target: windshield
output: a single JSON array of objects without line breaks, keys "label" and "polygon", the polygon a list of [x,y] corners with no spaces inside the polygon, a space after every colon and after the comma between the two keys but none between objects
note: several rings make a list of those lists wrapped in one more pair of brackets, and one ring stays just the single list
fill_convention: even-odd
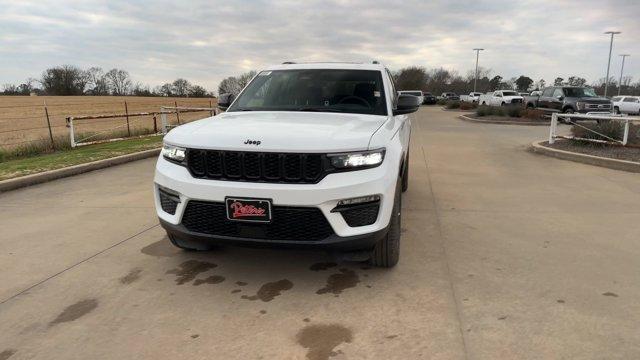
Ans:
[{"label": "windshield", "polygon": [[574,97],[578,98],[585,97],[594,97],[598,96],[596,95],[594,90],[590,88],[564,88],[563,90],[566,97]]},{"label": "windshield", "polygon": [[502,92],[503,96],[518,96],[518,94],[516,92],[512,91],[504,91]]},{"label": "windshield", "polygon": [[303,70],[284,70],[264,71],[258,74],[227,111],[304,111],[337,112],[382,115],[387,115],[384,91],[381,72],[372,70],[301,69]]}]

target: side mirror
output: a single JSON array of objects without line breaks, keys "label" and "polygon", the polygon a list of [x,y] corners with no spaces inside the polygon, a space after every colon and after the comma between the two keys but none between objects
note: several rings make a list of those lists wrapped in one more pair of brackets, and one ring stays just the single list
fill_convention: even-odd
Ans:
[{"label": "side mirror", "polygon": [[419,109],[420,105],[419,98],[416,96],[405,94],[400,94],[398,97],[397,106],[395,110],[393,111],[393,115],[398,115],[407,114],[415,112]]},{"label": "side mirror", "polygon": [[558,99],[556,100],[562,101],[564,98],[564,96],[560,95],[559,94],[556,98]]},{"label": "side mirror", "polygon": [[218,99],[218,103],[217,105],[220,109],[225,110],[229,107],[234,100],[235,98],[234,94],[230,93],[224,93],[226,94],[221,94]]}]

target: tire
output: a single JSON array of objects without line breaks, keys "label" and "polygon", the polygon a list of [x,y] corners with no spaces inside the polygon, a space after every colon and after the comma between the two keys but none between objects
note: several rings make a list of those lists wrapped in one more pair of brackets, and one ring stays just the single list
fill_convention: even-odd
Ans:
[{"label": "tire", "polygon": [[399,260],[401,229],[401,187],[400,185],[401,179],[398,179],[395,192],[393,208],[388,231],[384,238],[381,239],[375,246],[372,252],[369,262],[372,266],[390,268],[396,265]]},{"label": "tire", "polygon": [[183,240],[178,238],[171,234],[167,233],[167,237],[168,237],[170,242],[176,247],[186,251],[206,251],[211,250],[215,247],[201,243],[196,243]]},{"label": "tire", "polygon": [[502,101],[501,106],[505,106],[506,104],[507,103],[503,102]]},{"label": "tire", "polygon": [[408,152],[405,161],[403,165],[404,167],[402,175],[402,183],[401,188],[402,192],[406,192],[408,189],[409,185],[408,181],[409,175],[409,155]]},{"label": "tire", "polygon": [[620,114],[620,112],[619,107],[615,106],[617,107],[614,107],[614,114]]},{"label": "tire", "polygon": [[572,114],[576,112],[571,108],[565,108],[563,111],[563,113],[568,114]]},{"label": "tire", "polygon": [[486,105],[486,101],[485,103],[483,100],[482,105]]}]

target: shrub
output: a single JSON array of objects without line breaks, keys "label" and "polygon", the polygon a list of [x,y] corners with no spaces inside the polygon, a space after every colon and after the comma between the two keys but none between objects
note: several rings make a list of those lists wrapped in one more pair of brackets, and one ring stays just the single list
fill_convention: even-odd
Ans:
[{"label": "shrub", "polygon": [[[613,120],[608,121],[602,121],[599,123],[592,123],[580,122],[581,126],[573,125],[571,129],[573,136],[581,138],[589,139],[610,141],[609,137],[618,140],[622,140],[623,138],[625,125],[623,121]],[[630,124],[627,144],[632,145],[640,145],[640,125]],[[597,132],[606,136],[602,136],[591,131]]]},{"label": "shrub", "polygon": [[461,106],[460,101],[448,101],[445,106],[448,109],[459,109]]},{"label": "shrub", "polygon": [[439,105],[445,105],[447,104],[447,100],[445,99],[441,99],[437,100],[436,104]]},{"label": "shrub", "polygon": [[543,120],[545,116],[545,112],[541,110],[537,109],[526,108],[522,110],[521,116],[525,118],[537,120]]},{"label": "shrub", "polygon": [[469,102],[461,102],[460,105],[460,109],[463,110],[470,110],[478,108],[478,104],[474,102],[475,103]]},{"label": "shrub", "polygon": [[496,107],[484,105],[482,105],[477,108],[476,113],[477,117],[490,116],[506,116],[505,108],[501,107]]}]

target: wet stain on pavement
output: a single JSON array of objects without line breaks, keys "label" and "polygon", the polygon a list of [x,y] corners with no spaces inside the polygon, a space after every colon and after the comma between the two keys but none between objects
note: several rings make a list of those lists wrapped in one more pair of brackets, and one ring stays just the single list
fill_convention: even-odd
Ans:
[{"label": "wet stain on pavement", "polygon": [[196,279],[193,284],[194,286],[198,286],[202,284],[218,284],[224,281],[226,277],[215,275],[208,277],[204,279]]},{"label": "wet stain on pavement", "polygon": [[239,286],[245,286],[249,284],[246,282],[241,281],[237,281],[235,284]]},{"label": "wet stain on pavement", "polygon": [[258,291],[256,295],[250,296],[244,295],[240,298],[244,299],[254,301],[259,299],[264,302],[268,302],[272,300],[277,296],[281,295],[282,291],[290,290],[293,286],[292,282],[286,279],[277,281],[264,284]]},{"label": "wet stain on pavement", "polygon": [[192,337],[190,338],[195,339],[199,337],[199,334],[194,334],[190,336]]},{"label": "wet stain on pavement", "polygon": [[337,263],[333,262],[319,262],[321,263],[316,263],[312,265],[311,265],[309,269],[312,271],[319,271],[326,270],[330,268],[338,266],[337,265]]},{"label": "wet stain on pavement", "polygon": [[502,317],[498,317],[498,320],[506,320],[508,316],[500,316]]},{"label": "wet stain on pavement", "polygon": [[393,334],[395,335],[389,335],[384,338],[389,339],[393,339],[399,336],[397,335]]},{"label": "wet stain on pavement", "polygon": [[339,273],[334,274],[330,275],[324,288],[322,288],[316,291],[316,294],[324,294],[329,293],[337,295],[341,293],[346,289],[356,287],[360,281],[358,275],[352,270],[342,268]]},{"label": "wet stain on pavement", "polygon": [[334,348],[343,343],[351,343],[353,340],[353,333],[347,328],[338,324],[329,324],[327,325],[309,325],[299,331],[296,337],[298,344],[308,349],[307,355],[307,359],[314,360],[325,360],[342,352],[334,352]]},{"label": "wet stain on pavement", "polygon": [[140,251],[144,254],[157,257],[170,257],[175,255],[181,252],[171,244],[167,238],[157,241],[147,246],[143,247]]},{"label": "wet stain on pavement", "polygon": [[307,323],[311,321],[309,318],[305,318],[304,317],[303,322],[307,322]]},{"label": "wet stain on pavement", "polygon": [[235,289],[230,292],[233,294],[241,292],[241,289]]},{"label": "wet stain on pavement", "polygon": [[557,303],[564,304],[565,302],[566,301],[562,299],[558,299],[557,302]]},{"label": "wet stain on pavement", "polygon": [[124,276],[119,279],[122,284],[127,285],[132,283],[139,279],[142,269],[138,268],[133,268],[128,274]]},{"label": "wet stain on pavement", "polygon": [[0,360],[7,360],[17,352],[17,350],[13,349],[7,349],[0,352]]},{"label": "wet stain on pavement", "polygon": [[175,274],[177,278],[175,280],[178,285],[181,285],[188,282],[194,280],[196,276],[213,268],[217,267],[217,264],[195,260],[187,260],[179,265],[179,267],[175,269],[169,270],[165,273],[170,274]]},{"label": "wet stain on pavement", "polygon": [[619,296],[615,293],[611,292],[606,292],[602,294],[604,296],[613,297],[617,297]]},{"label": "wet stain on pavement", "polygon": [[88,299],[82,300],[71,305],[64,309],[48,326],[52,326],[61,323],[70,322],[76,320],[81,317],[93,311],[98,305],[98,299]]},{"label": "wet stain on pavement", "polygon": [[260,310],[260,314],[265,314],[268,312],[265,310]]}]

